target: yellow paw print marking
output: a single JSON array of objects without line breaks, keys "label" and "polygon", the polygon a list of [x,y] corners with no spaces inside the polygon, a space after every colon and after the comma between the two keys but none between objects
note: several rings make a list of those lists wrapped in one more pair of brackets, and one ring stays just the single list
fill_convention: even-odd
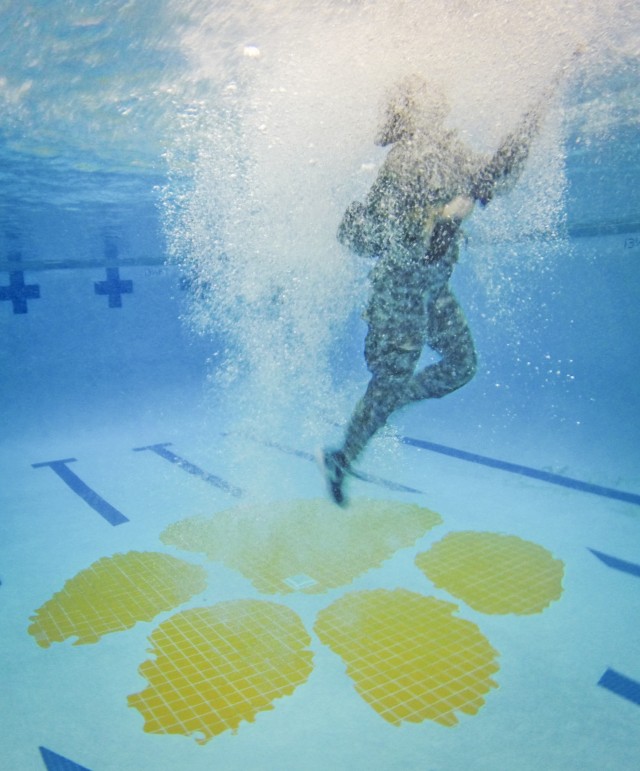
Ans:
[{"label": "yellow paw print marking", "polygon": [[166,544],[190,551],[205,553],[208,559],[221,562],[246,576],[260,592],[270,594],[292,592],[299,589],[307,593],[318,593],[347,584],[364,572],[379,565],[399,549],[411,545],[429,530],[442,522],[441,517],[428,509],[415,505],[375,500],[355,500],[346,512],[327,501],[314,499],[278,502],[265,511],[264,506],[236,507],[218,513],[212,518],[197,517],[184,520],[169,527],[162,533],[161,540]]},{"label": "yellow paw print marking", "polygon": [[129,705],[138,709],[145,718],[145,732],[196,735],[199,743],[203,744],[228,729],[235,731],[242,720],[253,721],[257,713],[271,708],[275,699],[290,694],[307,679],[312,669],[312,653],[308,648],[311,640],[296,614],[285,606],[263,601],[242,600],[222,603],[215,606],[184,611],[164,622],[149,636],[156,659],[142,664],[139,670],[150,685],[143,691],[128,697]]},{"label": "yellow paw print marking", "polygon": [[130,628],[140,621],[150,621],[162,611],[171,610],[206,588],[206,570],[166,554],[133,551],[100,559],[65,583],[64,587],[36,611],[28,631],[41,647],[49,647],[52,642],[59,642],[77,635],[76,645],[95,643],[105,634]]},{"label": "yellow paw print marking", "polygon": [[398,725],[403,721],[416,723],[429,718],[448,727],[457,724],[456,710],[474,715],[484,703],[484,695],[498,684],[490,678],[498,669],[497,654],[475,624],[453,616],[455,605],[399,589],[394,591],[378,590],[348,594],[320,613],[314,628],[319,638],[343,659],[359,694],[388,722]]},{"label": "yellow paw print marking", "polygon": [[524,615],[540,612],[562,594],[563,563],[554,557],[543,547],[516,537],[487,532],[459,532],[448,534],[428,551],[416,557],[416,564],[435,585],[446,590],[476,610],[488,614],[512,614]]},{"label": "yellow paw print marking", "polygon": [[[236,731],[242,721],[252,722],[260,711],[271,709],[276,699],[289,694],[306,681],[312,669],[311,640],[293,609],[265,600],[239,600],[179,612],[158,626],[150,637],[153,657],[139,667],[149,686],[127,699],[144,717],[146,732],[189,735],[202,744],[226,730]],[[455,615],[458,606],[403,589],[381,590],[350,592],[319,612],[314,628],[319,639],[342,658],[359,695],[385,720],[395,725],[429,719],[446,726],[457,724],[460,714],[474,715],[491,689],[496,687],[497,653],[475,624]],[[203,554],[241,572],[264,594],[286,594],[296,591],[318,594],[345,585],[419,539],[442,521],[439,515],[418,506],[386,501],[357,500],[346,512],[322,500],[280,502],[269,507],[236,507],[207,518],[189,518],[166,529],[161,537],[165,544]],[[37,611],[28,630],[42,648],[76,635],[76,644],[95,642],[105,633],[126,629],[175,607],[205,589],[205,570],[168,555],[152,552],[131,552],[99,560],[76,576]],[[427,578],[471,607],[485,613],[538,613],[561,595],[563,564],[542,547],[511,535],[463,532],[450,534],[414,560]]]}]

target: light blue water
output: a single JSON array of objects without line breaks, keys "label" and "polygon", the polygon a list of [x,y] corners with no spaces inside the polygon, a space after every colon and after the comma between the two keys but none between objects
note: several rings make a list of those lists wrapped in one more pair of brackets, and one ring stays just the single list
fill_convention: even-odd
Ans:
[{"label": "light blue water", "polygon": [[[638,756],[640,561],[640,370],[638,362],[640,260],[638,15],[630,3],[536,3],[531,14],[499,2],[423,3],[419,9],[395,2],[242,3],[147,2],[0,4],[6,44],[0,58],[0,297],[1,553],[3,769],[362,769],[632,769]],[[368,377],[362,357],[367,266],[339,250],[333,233],[344,206],[367,189],[382,158],[370,145],[376,98],[387,80],[408,69],[427,69],[450,86],[454,121],[480,147],[491,148],[579,42],[586,52],[555,101],[525,177],[505,202],[472,218],[453,283],[473,332],[481,363],[475,380],[454,395],[401,412],[363,458],[351,495],[426,506],[442,515],[443,525],[341,587],[319,594],[264,595],[239,571],[165,546],[158,538],[167,525],[196,514],[212,515],[246,500],[263,506],[262,530],[278,523],[278,502],[325,496],[312,453],[336,439]],[[208,589],[179,609],[248,598],[280,602],[295,611],[310,635],[314,669],[307,681],[268,710],[200,746],[189,736],[148,733],[126,698],[147,684],[137,669],[148,656],[149,636],[174,610],[83,647],[66,640],[41,650],[27,632],[30,616],[70,579],[100,558],[133,550],[161,551],[207,566]],[[359,696],[340,659],[313,631],[319,613],[347,593],[399,587],[456,604],[500,653],[497,685],[478,712],[447,728],[431,720],[392,726]],[[413,561],[447,533],[463,530],[511,534],[542,546],[565,563],[562,598],[533,616],[483,614],[424,578]]]}]

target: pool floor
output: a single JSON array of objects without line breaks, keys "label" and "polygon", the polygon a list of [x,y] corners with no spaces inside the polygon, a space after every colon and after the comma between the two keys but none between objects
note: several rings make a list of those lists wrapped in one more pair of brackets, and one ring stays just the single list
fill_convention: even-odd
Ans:
[{"label": "pool floor", "polygon": [[3,446],[1,599],[3,604],[3,769],[169,770],[180,769],[428,769],[434,771],[516,769],[633,769],[640,754],[640,566],[638,562],[640,531],[637,502],[520,473],[505,455],[497,468],[459,452],[434,451],[419,432],[387,452],[370,453],[348,490],[353,504],[344,510],[328,504],[311,447],[297,445],[295,432],[285,441],[237,435],[226,420],[210,412],[188,411],[166,398],[138,419],[111,417],[79,429],[76,422],[52,432],[31,431]]}]

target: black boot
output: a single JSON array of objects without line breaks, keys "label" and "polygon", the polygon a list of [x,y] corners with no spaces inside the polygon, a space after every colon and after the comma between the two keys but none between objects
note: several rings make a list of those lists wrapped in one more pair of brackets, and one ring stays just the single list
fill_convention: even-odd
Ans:
[{"label": "black boot", "polygon": [[347,505],[348,501],[343,490],[343,485],[345,476],[349,471],[349,465],[343,452],[338,450],[324,450],[321,455],[321,464],[330,497],[338,505],[342,507]]}]

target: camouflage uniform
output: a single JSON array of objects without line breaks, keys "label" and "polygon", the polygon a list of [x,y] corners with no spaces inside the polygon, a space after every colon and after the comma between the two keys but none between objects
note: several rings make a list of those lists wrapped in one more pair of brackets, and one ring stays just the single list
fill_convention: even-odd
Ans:
[{"label": "camouflage uniform", "polygon": [[[425,135],[413,136],[393,146],[364,204],[354,203],[348,208],[339,230],[339,240],[358,254],[379,257],[370,275],[371,294],[364,316],[368,326],[365,348],[365,359],[372,376],[365,394],[358,404],[350,420],[342,450],[347,468],[361,452],[369,440],[395,410],[422,399],[442,397],[467,383],[476,372],[476,356],[472,337],[463,313],[448,283],[458,256],[457,238],[453,240],[443,255],[434,256],[430,241],[443,206],[457,196],[468,195],[482,161],[474,156],[449,133],[438,138]],[[415,369],[425,343],[441,356],[441,360],[416,373]]]},{"label": "camouflage uniform", "polygon": [[[419,76],[408,76],[391,91],[375,142],[382,146],[392,146],[378,176],[364,203],[353,203],[346,209],[337,238],[358,255],[378,258],[371,274],[371,296],[364,316],[369,328],[365,343],[365,359],[372,376],[365,393],[352,414],[341,449],[325,449],[319,458],[331,498],[340,506],[348,504],[343,485],[352,463],[394,411],[421,399],[440,398],[466,384],[475,374],[477,363],[472,337],[463,313],[448,283],[458,257],[458,239],[460,224],[476,202],[485,207],[496,194],[507,192],[523,171],[533,137],[537,132],[544,102],[526,114],[513,133],[507,136],[491,158],[475,155],[450,132],[445,131],[446,99]],[[425,344],[441,356],[439,361],[415,373],[415,369]]]},{"label": "camouflage uniform", "polygon": [[[423,297],[407,298],[408,304],[397,303],[393,296],[389,304],[374,294],[365,317],[370,327],[365,342],[365,359],[372,376],[364,396],[357,405],[347,429],[343,450],[349,464],[358,456],[371,437],[382,427],[393,412],[413,402],[429,398],[440,398],[462,387],[474,376],[476,369],[476,355],[472,336],[460,305],[447,283],[457,256],[455,247],[444,264],[433,265],[430,271],[433,281]],[[416,373],[415,368],[425,343],[441,356],[440,360]],[[399,304],[403,304],[403,316],[397,313]],[[386,315],[392,307],[395,312]]]}]

